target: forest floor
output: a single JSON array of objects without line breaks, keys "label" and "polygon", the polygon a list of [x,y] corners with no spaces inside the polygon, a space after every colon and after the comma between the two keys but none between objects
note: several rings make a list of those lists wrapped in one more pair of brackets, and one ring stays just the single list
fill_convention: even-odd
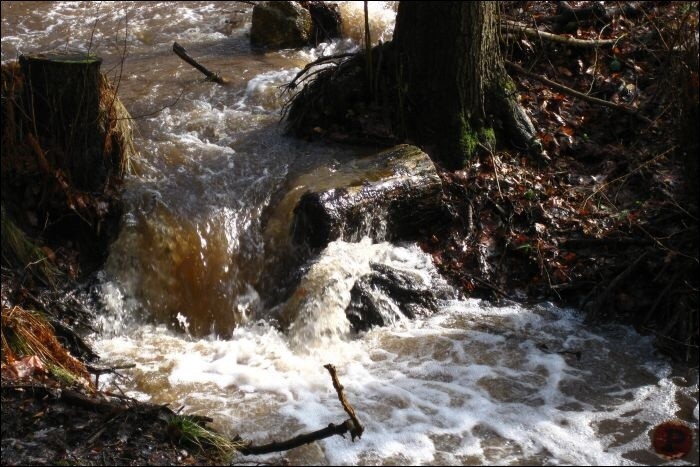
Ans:
[{"label": "forest floor", "polygon": [[[215,448],[201,449],[195,445],[188,445],[171,436],[168,411],[160,407],[141,404],[118,403],[113,400],[102,408],[97,404],[81,404],[77,399],[64,396],[69,391],[64,384],[43,377],[39,383],[36,376],[22,383],[15,380],[8,384],[3,381],[2,398],[2,465],[218,465],[225,461],[218,457]],[[96,400],[110,400],[109,396],[98,393],[90,397]]]},{"label": "forest floor", "polygon": [[[697,34],[698,14],[696,2],[647,2],[645,9],[614,11],[576,22],[564,21],[554,2],[508,2],[503,17],[535,27],[585,40],[620,39],[615,45],[580,47],[515,34],[505,37],[504,54],[508,60],[525,68],[533,75],[512,72],[523,104],[534,123],[546,151],[538,158],[506,148],[483,153],[462,170],[441,173],[454,222],[426,231],[420,245],[432,255],[438,268],[467,294],[496,300],[551,301],[585,310],[589,320],[615,320],[634,324],[640,332],[656,334],[657,347],[682,364],[698,366],[698,180],[688,156],[698,161],[698,143],[686,134],[697,131],[698,74],[697,45],[688,44],[687,36]],[[97,391],[91,384],[71,385],[61,381],[29,357],[6,363],[3,346],[2,391],[2,464],[107,465],[212,465],[228,461],[215,449],[188,442],[172,410]],[[552,88],[533,76],[544,77],[593,97],[626,106],[639,116],[596,104]],[[598,2],[569,2],[574,8],[585,8]],[[3,309],[6,305],[6,282],[3,276]]]}]

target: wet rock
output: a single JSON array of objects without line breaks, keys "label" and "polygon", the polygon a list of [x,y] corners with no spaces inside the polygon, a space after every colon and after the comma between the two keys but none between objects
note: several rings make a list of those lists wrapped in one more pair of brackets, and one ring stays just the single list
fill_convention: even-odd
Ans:
[{"label": "wet rock", "polygon": [[342,19],[338,4],[319,1],[301,2],[309,11],[313,21],[314,29],[312,38],[314,45],[334,38],[338,38],[342,36]]},{"label": "wet rock", "polygon": [[366,330],[373,326],[380,326],[392,323],[404,316],[412,319],[418,316],[423,316],[434,313],[437,309],[437,298],[435,293],[428,284],[425,284],[417,274],[399,270],[386,265],[373,263],[369,266],[374,270],[357,280],[351,291],[351,301],[345,311],[347,317],[355,331],[361,331]]},{"label": "wet rock", "polygon": [[255,5],[252,15],[251,36],[252,45],[273,49],[299,47],[309,44],[312,37],[314,26],[311,14],[296,2],[284,1],[271,1],[269,2],[261,2]]},{"label": "wet rock", "polygon": [[298,245],[306,245],[313,250],[323,248],[332,240],[357,241],[366,235],[376,241],[407,239],[415,236],[422,228],[445,219],[446,213],[442,198],[442,185],[434,165],[428,156],[418,148],[408,145],[399,145],[391,149],[360,160],[351,168],[352,176],[339,169],[338,182],[335,187],[304,193],[295,208],[292,231],[293,242]]}]

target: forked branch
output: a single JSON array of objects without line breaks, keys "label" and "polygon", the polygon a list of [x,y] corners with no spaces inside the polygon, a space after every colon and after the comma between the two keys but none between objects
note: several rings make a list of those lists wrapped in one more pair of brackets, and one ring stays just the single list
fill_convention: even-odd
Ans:
[{"label": "forked branch", "polygon": [[350,417],[350,418],[337,425],[331,423],[326,427],[312,432],[299,435],[287,440],[278,442],[274,441],[270,443],[258,446],[250,444],[238,450],[242,455],[249,455],[264,454],[288,450],[335,435],[343,436],[349,432],[353,441],[355,437],[360,438],[364,430],[355,413],[353,408],[347,400],[344,393],[343,388],[338,379],[335,367],[331,364],[323,365],[330,373],[334,387],[343,408]]}]

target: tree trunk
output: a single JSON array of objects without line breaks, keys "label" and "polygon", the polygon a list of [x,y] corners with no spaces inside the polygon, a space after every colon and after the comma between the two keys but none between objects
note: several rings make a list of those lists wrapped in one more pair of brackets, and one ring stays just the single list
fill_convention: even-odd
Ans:
[{"label": "tree trunk", "polygon": [[506,74],[498,45],[495,2],[418,2],[400,2],[394,35],[394,44],[397,55],[396,72],[400,96],[397,129],[399,135],[414,141],[425,148],[435,159],[451,169],[460,168],[483,147],[491,148],[495,145],[496,132],[508,134],[510,141],[527,149],[534,140],[534,127],[515,100],[513,84]]}]

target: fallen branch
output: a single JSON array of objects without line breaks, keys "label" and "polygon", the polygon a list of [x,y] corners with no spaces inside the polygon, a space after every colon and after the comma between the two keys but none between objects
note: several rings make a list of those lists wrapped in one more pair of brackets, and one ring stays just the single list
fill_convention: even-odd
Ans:
[{"label": "fallen branch", "polygon": [[212,72],[205,67],[189,56],[187,52],[181,45],[174,41],[173,46],[173,51],[176,55],[189,64],[198,70],[206,76],[208,80],[215,82],[219,84],[226,84],[226,82],[219,74]]},{"label": "fallen branch", "polygon": [[501,26],[508,32],[520,32],[528,37],[556,42],[576,47],[591,48],[615,44],[622,37],[614,39],[580,39],[569,36],[555,34],[528,27],[524,24],[513,21],[505,20]]},{"label": "fallen branch", "polygon": [[511,296],[506,292],[502,289],[491,283],[479,277],[474,275],[466,274],[468,278],[497,293],[501,295],[505,298],[509,300],[517,302],[518,300]]},{"label": "fallen branch", "polygon": [[593,97],[589,96],[585,94],[555,82],[544,77],[530,72],[516,64],[506,60],[505,62],[507,66],[520,74],[544,83],[553,88],[559,91],[587,101],[593,103],[607,107],[627,113],[643,121],[648,124],[653,124],[653,121],[639,113],[638,111],[629,107]]},{"label": "fallen branch", "polygon": [[579,350],[553,350],[549,348],[546,344],[542,343],[537,343],[536,347],[543,352],[548,354],[552,354],[567,355],[567,354],[575,356],[578,361],[580,361],[583,353]]},{"label": "fallen branch", "polygon": [[352,431],[352,420],[347,420],[339,425],[329,424],[328,427],[310,433],[302,434],[288,440],[280,442],[274,441],[264,445],[257,446],[249,445],[239,450],[240,454],[247,455],[265,454],[269,453],[289,450],[303,445],[335,435],[342,435]]},{"label": "fallen branch", "polygon": [[615,16],[622,15],[628,18],[633,18],[642,15],[647,10],[654,7],[645,2],[628,2],[621,5],[617,1],[617,5],[611,8],[606,8],[602,3],[593,3],[593,5],[580,8],[573,8],[567,1],[558,2],[558,15],[547,17],[538,20],[542,23],[555,23],[562,27],[569,23],[578,23],[592,20],[601,23],[606,23],[611,21]]},{"label": "fallen branch", "polygon": [[591,6],[580,8],[574,8],[568,4],[569,3],[564,1],[558,3],[558,15],[544,18],[542,18],[540,22],[553,22],[562,25],[572,22],[578,23],[582,21],[594,20],[597,21],[605,22],[609,21],[608,13],[605,7],[599,3],[595,3]]},{"label": "fallen branch", "polygon": [[653,304],[642,320],[639,322],[644,325],[654,316],[657,309],[666,295],[670,291],[677,280],[680,276],[680,274],[675,274],[657,297]]},{"label": "fallen branch", "polygon": [[85,363],[86,368],[90,374],[95,375],[95,387],[99,390],[99,379],[100,375],[105,374],[114,374],[122,378],[125,377],[116,370],[135,368],[136,364],[128,364],[120,366],[112,367],[101,367]]},{"label": "fallen branch", "polygon": [[60,393],[59,400],[60,400],[68,404],[74,405],[95,412],[108,412],[122,410],[126,409],[123,405],[106,399],[100,399],[88,396],[74,390],[64,389]]},{"label": "fallen branch", "polygon": [[[347,400],[343,391],[343,387],[340,383],[337,376],[335,368],[332,364],[327,364],[323,366],[329,371],[333,384],[343,408],[351,418],[338,425],[330,424],[325,428],[309,433],[305,433],[281,442],[274,441],[270,443],[258,446],[255,446],[250,443],[245,447],[238,449],[238,452],[244,455],[256,455],[289,450],[316,441],[335,435],[342,436],[349,432],[353,441],[356,437],[360,438],[364,430],[363,427],[357,418],[354,410]],[[239,441],[238,438],[233,441]]]},{"label": "fallen branch", "polygon": [[563,242],[562,247],[569,249],[592,248],[598,248],[608,246],[616,248],[620,248],[626,245],[639,246],[649,245],[653,242],[645,239],[626,237],[604,237],[602,238],[577,238],[569,239]]}]

